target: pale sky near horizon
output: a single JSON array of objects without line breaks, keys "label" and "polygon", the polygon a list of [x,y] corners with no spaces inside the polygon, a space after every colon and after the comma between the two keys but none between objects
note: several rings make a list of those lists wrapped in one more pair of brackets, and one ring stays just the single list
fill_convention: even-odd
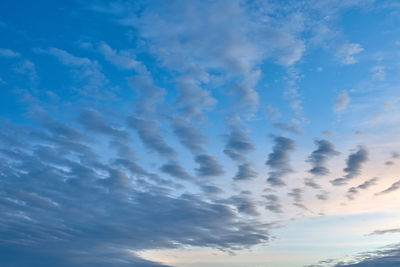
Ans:
[{"label": "pale sky near horizon", "polygon": [[58,0],[3,0],[0,6],[0,266],[11,266],[260,267],[301,267],[400,266],[400,2],[393,0],[313,0],[306,1],[240,0]]}]

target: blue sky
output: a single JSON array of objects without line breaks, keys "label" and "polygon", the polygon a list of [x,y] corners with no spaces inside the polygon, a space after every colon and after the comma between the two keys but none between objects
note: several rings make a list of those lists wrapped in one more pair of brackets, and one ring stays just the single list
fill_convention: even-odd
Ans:
[{"label": "blue sky", "polygon": [[2,266],[164,266],[187,267],[212,266],[220,267],[365,266],[398,266],[400,262],[399,236],[400,232],[400,177],[400,126],[400,4],[396,1],[351,0],[269,1],[220,0],[188,1],[44,1],[5,1],[0,2],[0,217],[0,262]]}]

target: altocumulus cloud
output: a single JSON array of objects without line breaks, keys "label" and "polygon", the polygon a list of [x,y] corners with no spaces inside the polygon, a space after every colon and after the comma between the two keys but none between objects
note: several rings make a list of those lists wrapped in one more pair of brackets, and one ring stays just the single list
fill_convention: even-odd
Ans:
[{"label": "altocumulus cloud", "polygon": [[[0,222],[2,261],[3,266],[27,265],[36,266],[96,266],[100,265],[117,266],[163,266],[158,264],[145,261],[131,253],[142,249],[173,248],[186,245],[212,247],[222,249],[236,249],[265,242],[268,238],[266,229],[255,221],[243,220],[236,216],[235,210],[253,215],[257,214],[251,202],[245,197],[233,197],[229,203],[211,202],[187,193],[171,195],[168,188],[154,180],[150,179],[144,184],[138,172],[148,173],[137,168],[133,171],[119,169],[118,165],[128,163],[119,161],[117,165],[105,163],[100,156],[83,142],[78,140],[74,141],[57,133],[56,124],[35,134],[36,138],[28,143],[20,142],[8,147],[4,147],[13,130],[3,133],[1,153],[1,208],[3,212]],[[180,176],[188,175],[178,167],[170,163],[163,166],[163,171]],[[216,172],[208,169],[200,172],[208,175]],[[27,137],[29,133],[18,131],[18,135]],[[79,129],[69,131],[74,135]],[[207,161],[211,158],[199,159]]]}]

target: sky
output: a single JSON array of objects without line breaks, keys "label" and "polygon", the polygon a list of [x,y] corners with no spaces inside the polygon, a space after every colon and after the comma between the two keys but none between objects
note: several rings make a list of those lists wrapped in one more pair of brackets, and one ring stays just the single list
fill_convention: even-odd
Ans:
[{"label": "sky", "polygon": [[400,266],[400,2],[393,0],[158,0],[58,0],[2,0],[0,7],[0,266],[20,266],[251,267],[327,267]]}]

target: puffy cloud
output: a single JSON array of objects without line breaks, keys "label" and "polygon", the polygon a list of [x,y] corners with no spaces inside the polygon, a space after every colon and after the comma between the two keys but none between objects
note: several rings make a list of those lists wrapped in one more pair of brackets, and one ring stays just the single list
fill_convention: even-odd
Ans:
[{"label": "puffy cloud", "polygon": [[176,136],[178,137],[180,142],[192,152],[192,153],[197,154],[204,152],[203,145],[206,144],[206,138],[201,134],[201,130],[195,127],[187,122],[179,120],[174,120],[173,125],[173,130]]},{"label": "puffy cloud", "polygon": [[170,175],[177,178],[182,179],[188,180],[191,179],[191,175],[187,173],[183,167],[178,163],[173,161],[168,162],[170,163],[163,164],[160,168],[161,171]]},{"label": "puffy cloud", "polygon": [[132,116],[128,118],[128,125],[132,128],[136,130],[140,138],[145,145],[151,150],[156,152],[162,156],[169,157],[176,155],[176,151],[170,146],[165,142],[164,138],[160,135],[158,123],[156,121],[146,120]]},{"label": "puffy cloud", "polygon": [[295,149],[295,142],[291,139],[281,136],[274,136],[273,138],[274,144],[273,151],[269,154],[268,159],[265,164],[270,167],[271,171],[269,172],[269,176],[266,181],[273,186],[281,186],[286,185],[282,179],[282,178],[292,171],[289,163],[290,161],[290,156],[291,152]]},{"label": "puffy cloud", "polygon": [[238,170],[236,174],[233,179],[237,181],[246,180],[257,177],[258,175],[258,173],[254,170],[253,166],[249,163],[243,163],[238,166]]},{"label": "puffy cloud", "polygon": [[273,194],[269,194],[263,196],[267,201],[265,204],[265,209],[266,209],[272,212],[277,213],[282,213],[282,204],[281,206],[280,202],[279,197]]},{"label": "puffy cloud", "polygon": [[224,174],[223,167],[217,162],[216,158],[206,154],[202,154],[197,156],[196,155],[195,162],[199,164],[199,167],[194,170],[197,172],[198,176],[218,176]]},{"label": "puffy cloud", "polygon": [[337,47],[336,54],[336,55],[341,63],[346,65],[353,64],[357,63],[357,60],[355,56],[364,50],[361,46],[360,44],[354,43],[347,43]]},{"label": "puffy cloud", "polygon": [[369,154],[366,148],[362,146],[360,146],[357,150],[349,155],[346,161],[346,166],[343,170],[346,174],[344,177],[335,179],[330,182],[334,185],[342,185],[346,184],[349,180],[359,175],[361,171],[362,165],[364,163],[368,160],[368,154]]},{"label": "puffy cloud", "polygon": [[[34,136],[16,128],[20,142],[10,143],[5,131],[0,137],[1,177],[0,207],[4,214],[0,217],[1,250],[6,253],[2,259],[2,264],[6,266],[25,265],[56,266],[131,266],[156,267],[164,265],[146,261],[138,257],[135,252],[148,249],[176,248],[182,246],[196,246],[230,250],[242,248],[262,243],[268,241],[268,234],[264,226],[256,221],[243,218],[235,211],[246,214],[256,215],[255,205],[245,196],[231,198],[231,203],[214,202],[192,194],[172,194],[147,171],[127,159],[108,160],[95,146],[91,147],[81,144],[86,138],[71,140],[70,136],[81,136],[67,126],[60,124],[37,130]],[[59,134],[62,128],[69,129],[65,134]],[[204,169],[202,174],[211,175],[211,171]],[[170,188],[177,188],[172,183]]]},{"label": "puffy cloud", "polygon": [[92,132],[104,134],[109,135],[116,138],[127,139],[129,138],[129,134],[118,125],[117,124],[108,122],[102,115],[102,114],[95,110],[91,109],[85,109],[80,112],[78,118],[78,122],[83,125],[85,129]]},{"label": "puffy cloud", "polygon": [[311,163],[312,167],[308,172],[314,175],[322,176],[325,175],[329,174],[329,170],[326,166],[328,159],[334,156],[340,154],[334,149],[334,145],[330,142],[326,140],[321,139],[319,140],[315,140],[314,142],[317,147],[317,149],[312,152],[309,156],[307,160],[307,162]]},{"label": "puffy cloud", "polygon": [[229,198],[226,202],[234,205],[238,211],[239,213],[243,213],[247,215],[254,216],[258,216],[259,212],[257,210],[256,205],[249,197],[244,194],[239,194],[241,195],[235,195]]},{"label": "puffy cloud", "polygon": [[246,133],[241,129],[237,127],[235,127],[227,137],[226,135],[227,142],[225,146],[225,148],[224,153],[234,160],[243,160],[245,159],[244,155],[254,150],[254,147]]}]

